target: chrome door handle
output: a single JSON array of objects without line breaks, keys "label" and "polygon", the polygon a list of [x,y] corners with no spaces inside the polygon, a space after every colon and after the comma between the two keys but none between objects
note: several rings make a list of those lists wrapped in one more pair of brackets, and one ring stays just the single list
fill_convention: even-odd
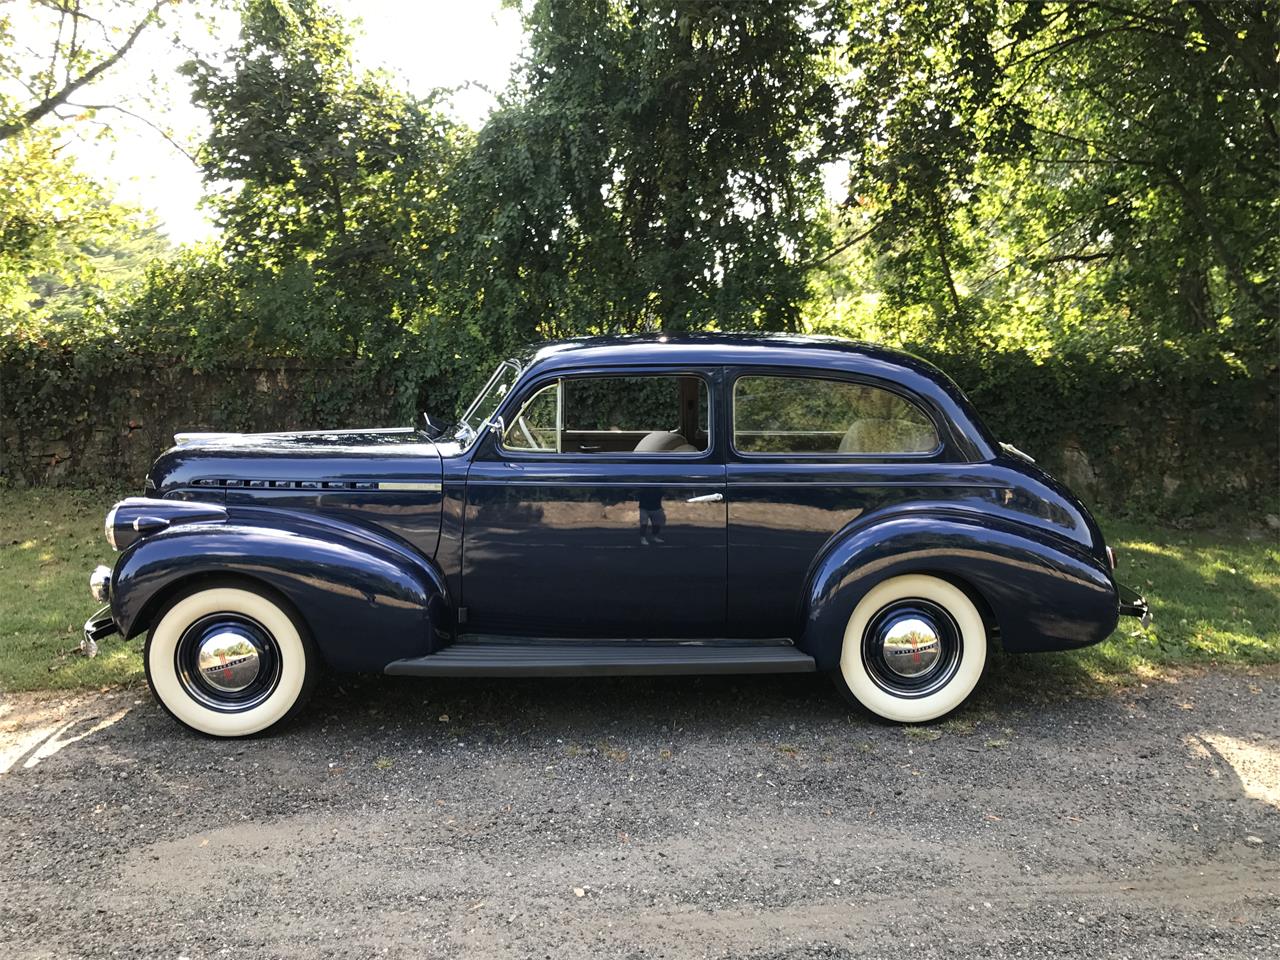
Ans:
[{"label": "chrome door handle", "polygon": [[708,503],[721,502],[725,499],[722,493],[713,493],[709,494],[690,498],[685,502],[692,503]]}]

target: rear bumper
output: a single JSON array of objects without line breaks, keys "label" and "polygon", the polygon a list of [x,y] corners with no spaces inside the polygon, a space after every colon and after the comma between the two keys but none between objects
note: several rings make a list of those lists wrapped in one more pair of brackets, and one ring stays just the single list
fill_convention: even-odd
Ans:
[{"label": "rear bumper", "polygon": [[1140,618],[1141,626],[1146,627],[1151,622],[1151,616],[1148,602],[1136,591],[1126,586],[1117,584],[1119,600],[1119,615]]}]

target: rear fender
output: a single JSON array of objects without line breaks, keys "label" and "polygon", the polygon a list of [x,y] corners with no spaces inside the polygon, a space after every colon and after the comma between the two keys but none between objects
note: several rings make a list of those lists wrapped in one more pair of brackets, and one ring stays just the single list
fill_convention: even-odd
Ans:
[{"label": "rear fender", "polygon": [[370,530],[327,517],[277,509],[243,509],[221,523],[190,523],[172,527],[138,541],[120,556],[112,576],[111,601],[113,617],[126,637],[142,633],[173,591],[198,578],[242,576],[272,587],[298,608],[327,664],[337,670],[379,671],[392,660],[427,655],[448,641],[450,634],[449,599],[445,580],[431,561],[408,546]]},{"label": "rear fender", "polygon": [[1076,648],[1101,641],[1114,630],[1118,617],[1118,594],[1108,571],[1082,547],[1040,530],[987,517],[977,519],[939,511],[890,517],[845,529],[820,558],[811,573],[805,596],[806,608],[800,647],[813,656],[821,669],[835,668],[839,661],[845,626],[858,601],[878,582],[902,574],[932,574],[959,584],[983,601],[998,630],[1004,648],[1012,653]]}]

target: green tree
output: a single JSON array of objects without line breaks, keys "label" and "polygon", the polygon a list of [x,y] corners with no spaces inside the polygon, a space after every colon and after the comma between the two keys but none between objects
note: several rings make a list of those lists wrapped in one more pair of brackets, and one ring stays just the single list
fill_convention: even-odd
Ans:
[{"label": "green tree", "polygon": [[351,38],[343,21],[331,10],[311,0],[252,0],[241,7],[241,40],[220,65],[194,59],[184,69],[192,81],[194,102],[208,111],[213,131],[198,155],[210,186],[234,185],[210,200],[222,227],[224,259],[246,292],[239,324],[245,343],[288,352],[306,343],[312,349],[353,356],[390,342],[433,298],[433,263],[455,222],[442,190],[463,136],[430,102],[421,102],[394,89],[384,76],[358,72],[351,59]]},{"label": "green tree", "polygon": [[833,114],[834,94],[826,78],[824,38],[831,30],[829,5],[815,2],[717,4],[639,0],[541,0],[526,12],[530,51],[505,104],[491,117],[453,183],[462,231],[450,246],[457,315],[468,319],[470,332],[503,343],[577,333],[654,329],[791,327],[806,289],[806,263],[819,241],[815,211],[821,188],[819,151],[824,122]]},{"label": "green tree", "polygon": [[917,327],[961,339],[1018,323],[1044,337],[1087,336],[1131,342],[1147,336],[1205,338],[1246,352],[1274,338],[1280,257],[1277,110],[1280,106],[1280,35],[1274,3],[1113,0],[1047,4],[990,0],[919,0],[900,4],[854,3],[850,11],[843,98],[847,105],[836,147],[851,158],[850,206],[860,208],[870,225],[864,260],[886,295],[883,310],[927,321]]},{"label": "green tree", "polygon": [[110,134],[109,116],[126,113],[152,123],[133,111],[138,97],[122,96],[112,102],[85,103],[97,81],[118,67],[147,29],[155,29],[172,0],[29,0],[0,8],[0,324],[7,334],[19,331],[30,337],[62,336],[82,326],[103,326],[102,300],[140,276],[146,259],[163,253],[168,247],[156,235],[154,225],[116,202],[111,190],[77,168],[66,150],[68,137],[81,134],[89,120],[99,136]]},{"label": "green tree", "polygon": [[169,246],[148,217],[117,203],[106,188],[78,171],[72,161],[61,152],[56,134],[49,130],[34,130],[0,142],[0,333],[40,339],[57,338],[110,325],[102,308],[106,300],[125,291],[141,279],[149,261],[168,253]]}]

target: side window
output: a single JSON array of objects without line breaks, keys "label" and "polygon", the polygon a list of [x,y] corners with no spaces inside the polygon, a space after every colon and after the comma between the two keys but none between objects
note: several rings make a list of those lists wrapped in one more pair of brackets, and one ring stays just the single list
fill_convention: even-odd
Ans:
[{"label": "side window", "polygon": [[503,446],[514,450],[548,452],[559,452],[559,420],[560,380],[541,389],[524,404],[511,423],[506,426],[502,439]]},{"label": "side window", "polygon": [[545,387],[529,399],[505,429],[502,442],[506,449],[569,454],[688,454],[706,451],[709,443],[709,393],[704,379],[691,375],[641,375],[637,376],[599,376],[567,378]]},{"label": "side window", "polygon": [[940,443],[932,422],[917,406],[896,394],[873,386],[826,379],[771,375],[741,377],[735,382],[733,394],[733,428],[734,448],[743,453],[782,454],[899,454],[932,452]]}]

